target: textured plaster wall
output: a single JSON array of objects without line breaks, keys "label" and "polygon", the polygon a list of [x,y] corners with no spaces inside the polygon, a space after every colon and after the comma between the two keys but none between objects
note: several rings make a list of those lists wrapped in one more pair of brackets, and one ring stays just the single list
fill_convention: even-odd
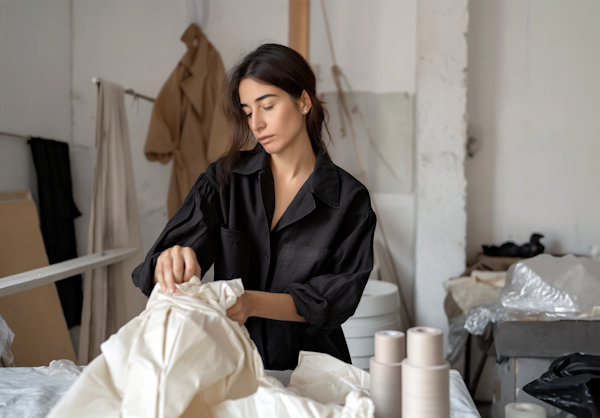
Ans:
[{"label": "textured plaster wall", "polygon": [[415,315],[417,324],[437,327],[447,332],[447,321],[443,309],[444,290],[441,282],[463,272],[465,265],[466,227],[466,182],[464,172],[465,146],[466,138],[467,60],[468,0],[420,0],[418,4],[418,43],[416,117],[416,235],[415,261],[416,265],[415,292]]},{"label": "textured plaster wall", "polygon": [[469,35],[469,135],[480,141],[480,147],[473,158],[469,158],[466,167],[468,182],[468,255],[472,260],[483,244],[499,244],[510,239],[519,243],[528,241],[532,231],[539,231],[547,236],[542,240],[548,253],[572,253],[589,256],[591,246],[600,243],[600,2],[595,0],[569,1],[483,1],[473,0],[471,4],[471,27]]}]

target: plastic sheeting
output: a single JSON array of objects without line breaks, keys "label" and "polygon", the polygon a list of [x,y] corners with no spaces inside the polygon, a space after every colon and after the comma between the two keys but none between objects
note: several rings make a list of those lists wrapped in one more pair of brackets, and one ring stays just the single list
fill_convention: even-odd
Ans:
[{"label": "plastic sheeting", "polygon": [[0,367],[5,366],[14,366],[14,357],[11,350],[12,343],[14,339],[14,334],[9,327],[5,320],[4,320],[0,314]]},{"label": "plastic sheeting", "polygon": [[477,306],[471,309],[466,319],[464,327],[473,335],[482,335],[488,322],[498,322],[529,318],[537,320],[582,319],[600,319],[600,262],[592,259],[570,255],[559,257],[543,254],[532,258],[520,261],[512,265],[507,272],[506,283],[500,295],[499,302]]},{"label": "plastic sheeting", "polygon": [[81,368],[69,360],[60,360],[51,362],[50,367],[14,367],[0,368],[0,418],[7,418],[17,417],[24,418],[41,418],[46,417],[52,408],[64,395],[70,388],[81,372]]}]

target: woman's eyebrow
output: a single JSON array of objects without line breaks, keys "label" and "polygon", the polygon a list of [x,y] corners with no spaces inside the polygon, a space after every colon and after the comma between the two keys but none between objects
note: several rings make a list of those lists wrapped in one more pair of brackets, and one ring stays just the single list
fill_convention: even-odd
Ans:
[{"label": "woman's eyebrow", "polygon": [[[275,94],[265,94],[265,95],[258,97],[260,98],[255,99],[256,104],[257,103],[265,99],[265,98],[272,97],[279,97]],[[247,104],[241,103],[241,106],[244,107],[249,107]]]}]

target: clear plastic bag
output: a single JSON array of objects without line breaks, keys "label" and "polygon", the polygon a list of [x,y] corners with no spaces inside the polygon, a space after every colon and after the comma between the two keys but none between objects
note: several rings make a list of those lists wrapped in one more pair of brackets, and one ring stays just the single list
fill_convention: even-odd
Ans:
[{"label": "clear plastic bag", "polygon": [[446,359],[452,367],[461,357],[465,350],[469,334],[469,333],[465,327],[466,315],[462,314],[450,325],[448,336],[448,342],[446,350]]},{"label": "clear plastic bag", "polygon": [[592,259],[568,255],[560,258],[544,254],[533,258],[520,261],[512,265],[507,273],[506,284],[501,293],[499,303],[480,305],[470,310],[465,322],[465,327],[471,334],[482,335],[488,322],[494,323],[531,317],[531,319],[543,321],[565,319],[600,319],[600,268],[600,262]]},{"label": "clear plastic bag", "polygon": [[0,314],[0,367],[3,365],[7,367],[15,367],[14,358],[11,349],[12,343],[14,339],[14,333],[10,329]]},{"label": "clear plastic bag", "polygon": [[53,376],[58,377],[60,376],[77,378],[81,374],[83,367],[77,365],[69,360],[63,359],[61,360],[54,360],[49,364],[48,371],[48,376]]},{"label": "clear plastic bag", "polygon": [[591,314],[595,305],[600,305],[600,262],[593,259],[568,255],[559,258],[547,254],[543,254],[532,258],[520,261],[511,266],[507,274],[506,283],[500,295],[500,302],[505,308],[531,311],[553,314]]}]

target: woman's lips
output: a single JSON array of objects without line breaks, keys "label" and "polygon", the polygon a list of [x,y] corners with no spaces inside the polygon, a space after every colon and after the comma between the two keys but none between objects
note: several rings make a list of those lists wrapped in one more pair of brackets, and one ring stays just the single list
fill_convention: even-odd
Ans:
[{"label": "woman's lips", "polygon": [[266,135],[258,138],[258,141],[262,143],[269,142],[270,140],[274,135]]}]

